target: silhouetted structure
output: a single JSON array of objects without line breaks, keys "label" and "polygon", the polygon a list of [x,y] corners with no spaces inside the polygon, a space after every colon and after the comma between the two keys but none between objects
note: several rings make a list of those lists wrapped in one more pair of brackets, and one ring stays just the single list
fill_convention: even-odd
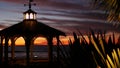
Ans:
[{"label": "silhouetted structure", "polygon": [[[25,41],[26,53],[26,60],[28,65],[30,61],[30,51],[31,53],[30,49],[32,44],[33,46],[33,43],[36,37],[41,36],[41,37],[45,37],[47,40],[48,44],[48,48],[49,62],[52,62],[53,58],[53,48],[52,50],[53,46],[52,48],[53,44],[52,41],[54,37],[57,39],[57,45],[59,45],[59,36],[62,35],[60,36],[65,36],[65,33],[63,32],[48,26],[42,23],[37,21],[36,19],[36,15],[37,13],[32,10],[31,7],[31,0],[29,2],[29,9],[25,12],[24,13],[24,20],[19,23],[9,27],[0,31],[0,39],[1,37],[0,41],[1,39],[0,52],[0,62],[2,61],[3,57],[3,52],[4,54],[4,59],[5,63],[8,63],[8,42],[11,38],[11,45],[12,49],[11,54],[12,59],[16,58],[15,57],[14,51],[15,49],[15,41],[18,39],[16,38],[23,37]],[[5,44],[4,44],[3,43],[3,39],[5,39]],[[4,48],[3,50],[3,44],[4,46]],[[2,51],[4,50],[4,52]]]}]

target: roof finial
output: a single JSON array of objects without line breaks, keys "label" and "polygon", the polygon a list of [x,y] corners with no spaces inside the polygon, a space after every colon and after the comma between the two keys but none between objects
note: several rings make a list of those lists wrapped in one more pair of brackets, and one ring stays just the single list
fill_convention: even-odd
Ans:
[{"label": "roof finial", "polygon": [[31,2],[33,2],[33,0],[29,0],[29,9],[31,9]]},{"label": "roof finial", "polygon": [[24,6],[29,6],[29,9],[31,9],[32,5],[36,5],[37,4],[33,3],[34,4],[30,3],[34,1],[33,0],[29,0],[29,4],[24,4]]}]

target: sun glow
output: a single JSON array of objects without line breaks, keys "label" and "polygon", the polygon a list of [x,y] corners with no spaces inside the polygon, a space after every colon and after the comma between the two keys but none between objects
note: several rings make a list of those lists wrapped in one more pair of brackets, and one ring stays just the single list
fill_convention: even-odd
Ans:
[{"label": "sun glow", "polygon": [[36,38],[34,41],[34,45],[47,45],[47,42],[46,38],[40,37]]},{"label": "sun glow", "polygon": [[15,45],[25,45],[25,41],[24,41],[23,37],[19,37],[15,42]]}]

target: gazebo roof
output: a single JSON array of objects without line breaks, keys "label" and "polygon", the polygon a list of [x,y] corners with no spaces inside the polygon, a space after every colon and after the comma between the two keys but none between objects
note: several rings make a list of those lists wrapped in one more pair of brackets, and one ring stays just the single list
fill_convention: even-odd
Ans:
[{"label": "gazebo roof", "polygon": [[29,13],[33,13],[38,14],[36,12],[31,9],[28,10],[23,13],[24,14]]},{"label": "gazebo roof", "polygon": [[26,35],[24,36],[29,35],[34,35],[49,36],[53,36],[51,37],[59,36],[60,35],[65,36],[65,33],[61,31],[51,27],[42,23],[37,21],[38,20],[23,20],[22,22],[15,24],[11,26],[0,31],[0,34],[5,36],[9,36],[9,37],[18,35],[22,36]]}]

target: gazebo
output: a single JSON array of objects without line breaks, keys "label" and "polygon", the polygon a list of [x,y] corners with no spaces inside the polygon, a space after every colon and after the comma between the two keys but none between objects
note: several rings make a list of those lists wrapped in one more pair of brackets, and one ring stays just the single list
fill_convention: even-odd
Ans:
[{"label": "gazebo", "polygon": [[[46,38],[48,45],[48,52],[49,62],[52,62],[53,58],[53,41],[52,43],[53,38],[56,38],[57,40],[57,45],[59,45],[59,36],[66,36],[64,32],[61,31],[51,27],[42,23],[37,21],[36,19],[36,15],[37,13],[31,9],[31,0],[29,3],[29,8],[26,12],[22,13],[24,14],[24,20],[18,23],[11,26],[0,31],[0,42],[1,40],[0,45],[1,43],[0,48],[0,62],[1,60],[2,62],[3,58],[4,57],[4,61],[7,63],[8,63],[8,41],[11,40],[11,58],[14,59],[15,57],[14,50],[15,52],[15,42],[19,37],[23,37],[24,41],[25,39],[26,55],[26,63],[29,64],[30,62],[30,58],[31,46],[33,46],[33,43],[37,36],[38,38],[38,36]],[[3,45],[3,41],[5,38],[5,42]],[[3,53],[4,53],[4,56],[3,57]],[[3,48],[4,45],[4,49]],[[2,51],[4,50],[4,52]]]}]

